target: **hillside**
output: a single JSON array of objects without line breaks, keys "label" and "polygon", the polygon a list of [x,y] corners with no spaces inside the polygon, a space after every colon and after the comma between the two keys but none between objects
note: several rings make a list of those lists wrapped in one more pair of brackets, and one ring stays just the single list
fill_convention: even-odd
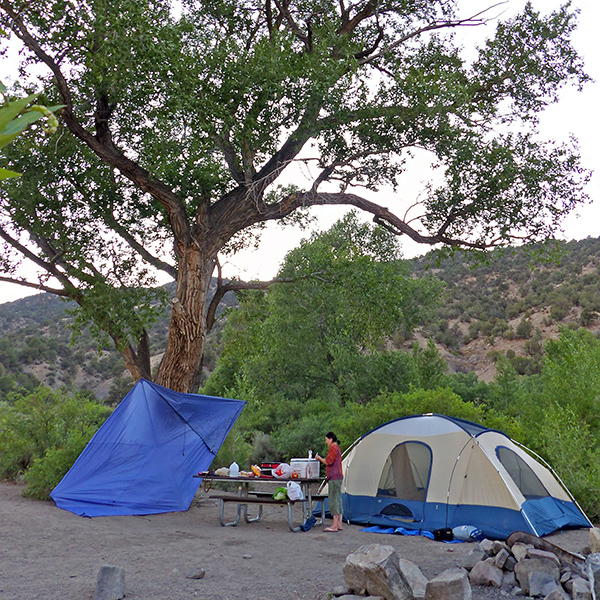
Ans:
[{"label": "hillside", "polygon": [[[530,250],[520,249],[493,253],[485,264],[470,265],[466,254],[456,253],[453,257],[440,259],[436,253],[409,261],[417,276],[429,270],[446,283],[446,289],[436,319],[423,327],[416,338],[422,345],[427,337],[433,338],[452,371],[473,372],[484,381],[493,380],[497,358],[506,355],[520,374],[530,374],[539,371],[545,339],[557,337],[560,326],[575,327],[583,326],[596,333],[600,327],[600,239],[589,239],[562,244],[552,261],[534,259]],[[0,305],[0,397],[15,386],[15,381],[30,386],[40,381],[54,388],[65,385],[88,391],[106,402],[117,402],[131,386],[131,379],[124,368],[120,355],[111,346],[99,347],[86,331],[72,339],[70,311],[74,306],[46,293]],[[150,331],[153,365],[159,360],[164,348],[168,326],[168,314],[166,311]],[[214,366],[219,350],[220,333],[223,323],[222,318],[211,333],[205,363],[208,373]],[[410,347],[415,339],[406,339],[399,333],[393,341],[397,347]],[[232,294],[226,298],[225,307],[236,302]]]},{"label": "hillside", "polygon": [[[44,293],[0,305],[0,397],[14,387],[16,381],[20,384],[29,387],[41,382],[55,389],[66,386],[85,391],[108,403],[118,402],[131,387],[133,380],[125,369],[123,360],[112,344],[102,345],[86,331],[74,333],[72,312],[76,307],[75,303]],[[218,319],[208,339],[205,362],[207,372],[214,368],[223,324],[222,317],[228,307],[235,303],[234,293],[227,293],[217,313]],[[158,363],[164,351],[168,329],[168,309],[166,309],[149,331],[153,367]],[[175,284],[168,284],[165,289],[172,291]]]},{"label": "hillside", "polygon": [[493,253],[485,264],[470,265],[463,254],[437,261],[435,253],[413,261],[415,273],[419,274],[429,270],[446,283],[446,290],[437,314],[437,322],[428,324],[424,329],[423,334],[433,337],[452,371],[474,372],[484,381],[491,381],[495,374],[495,365],[499,355],[507,356],[520,374],[531,374],[539,371],[545,340],[558,337],[560,327],[584,327],[595,333],[600,331],[600,238],[589,239],[561,244],[551,249],[533,248],[533,252],[522,249]]}]

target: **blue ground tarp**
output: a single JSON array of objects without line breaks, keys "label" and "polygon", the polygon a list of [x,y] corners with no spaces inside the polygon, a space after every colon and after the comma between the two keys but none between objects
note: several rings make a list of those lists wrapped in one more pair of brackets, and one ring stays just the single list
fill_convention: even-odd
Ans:
[{"label": "blue ground tarp", "polygon": [[192,394],[182,394],[141,379],[123,400],[91,440],[70,470],[50,494],[57,506],[81,516],[138,515],[187,510],[196,492],[201,480],[192,476],[207,469],[245,405],[243,401]]}]

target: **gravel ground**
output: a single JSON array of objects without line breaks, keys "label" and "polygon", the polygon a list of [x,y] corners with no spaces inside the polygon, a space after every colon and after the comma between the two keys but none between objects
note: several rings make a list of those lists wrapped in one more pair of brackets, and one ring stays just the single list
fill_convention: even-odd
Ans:
[{"label": "gravel ground", "polygon": [[[346,556],[364,544],[379,543],[392,545],[400,555],[418,565],[426,577],[431,578],[448,568],[460,565],[473,548],[471,543],[446,544],[419,537],[375,534],[361,531],[362,526],[346,525],[343,532],[327,533],[317,526],[306,532],[293,533],[288,530],[285,507],[266,507],[261,522],[230,527],[219,526],[217,503],[200,490],[189,511],[150,516],[82,518],[57,508],[52,502],[39,502],[22,498],[20,486],[0,482],[0,600],[93,600],[98,571],[103,564],[124,567],[128,600],[189,600],[195,598],[206,600],[324,600],[333,588],[343,583],[343,566]],[[548,536],[549,541],[571,551],[581,551],[588,543],[588,530],[576,530]],[[492,588],[473,588],[473,600],[515,599]],[[186,577],[200,567],[206,571],[204,579],[190,579]]]}]

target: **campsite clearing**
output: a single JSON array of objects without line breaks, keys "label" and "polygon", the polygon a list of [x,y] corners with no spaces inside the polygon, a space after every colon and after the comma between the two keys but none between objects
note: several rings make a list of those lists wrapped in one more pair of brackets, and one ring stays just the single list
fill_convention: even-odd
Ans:
[{"label": "campsite clearing", "polygon": [[[361,526],[347,525],[341,533],[327,534],[318,526],[305,533],[289,533],[285,507],[265,506],[265,521],[240,527],[220,527],[217,517],[218,503],[199,490],[189,511],[145,516],[120,516],[84,518],[58,508],[51,502],[31,501],[20,496],[23,487],[0,482],[0,600],[93,600],[97,573],[102,565],[112,564],[124,568],[127,591],[126,600],[189,600],[195,597],[205,600],[324,600],[328,592],[343,581],[342,569],[346,556],[365,543],[391,544],[401,555],[419,566],[427,578],[431,578],[446,569],[460,564],[472,548],[472,543],[446,544],[420,537],[379,535],[360,531]],[[565,549],[579,551],[589,542],[586,529],[556,534],[547,538]],[[473,588],[473,600],[495,600],[510,598],[491,588]],[[187,579],[188,575],[199,568],[206,570],[204,579]]]}]

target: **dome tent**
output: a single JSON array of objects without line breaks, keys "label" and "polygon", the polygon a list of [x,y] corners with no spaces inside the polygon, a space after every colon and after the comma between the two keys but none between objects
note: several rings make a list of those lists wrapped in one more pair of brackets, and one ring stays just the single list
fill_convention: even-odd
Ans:
[{"label": "dome tent", "polygon": [[57,506],[81,516],[142,515],[187,510],[202,480],[192,476],[208,468],[245,405],[243,401],[192,394],[178,393],[143,379],[135,385],[93,437],[66,475],[50,494]]},{"label": "dome tent", "polygon": [[563,528],[588,527],[593,526],[568,491],[551,471],[503,433],[465,420],[434,414],[428,414],[402,418],[386,423],[362,436],[346,453],[343,462],[344,479],[343,492],[344,519],[351,522],[427,531],[470,524],[481,530],[487,538],[504,539],[514,531],[523,531],[542,536]]}]

